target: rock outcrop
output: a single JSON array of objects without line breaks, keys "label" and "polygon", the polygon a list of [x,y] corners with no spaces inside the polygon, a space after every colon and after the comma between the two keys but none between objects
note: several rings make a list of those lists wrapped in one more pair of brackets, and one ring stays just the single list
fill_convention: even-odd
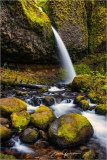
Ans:
[{"label": "rock outcrop", "polygon": [[54,44],[54,40],[51,27],[51,23],[47,15],[39,9],[39,8],[33,0],[29,1],[23,1],[19,0],[17,1],[11,1],[3,2],[2,0],[2,7],[1,16],[2,20],[1,31],[1,48],[2,54],[1,59],[2,57],[2,62],[9,62],[26,63],[30,63],[32,62],[38,64],[38,63],[42,64],[46,63],[50,63],[50,58],[52,64],[55,60],[57,56],[55,54],[51,54],[49,53],[54,53],[53,44]]}]

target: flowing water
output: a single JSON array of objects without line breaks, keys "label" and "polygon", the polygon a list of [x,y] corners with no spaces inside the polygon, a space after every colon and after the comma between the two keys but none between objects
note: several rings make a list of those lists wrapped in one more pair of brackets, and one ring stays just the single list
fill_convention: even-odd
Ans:
[{"label": "flowing water", "polygon": [[60,57],[63,67],[65,70],[66,75],[63,83],[67,84],[71,82],[72,82],[72,81],[76,75],[73,65],[68,52],[61,38],[55,29],[52,27],[52,29],[54,33],[55,39],[57,43],[58,48],[60,56]]},{"label": "flowing water", "polygon": [[[90,142],[87,142],[87,147],[89,144],[89,148],[91,148],[93,147],[93,143],[96,143],[97,147],[96,149],[95,147],[95,151],[97,151],[99,160],[100,159],[104,159],[106,157],[107,141],[107,125],[106,123],[107,117],[102,115],[95,114],[95,110],[93,109],[92,111],[88,110],[89,111],[84,111],[75,104],[74,103],[75,96],[76,96],[79,94],[75,92],[67,92],[66,88],[63,84],[61,88],[61,85],[60,88],[56,86],[48,86],[48,91],[38,94],[38,92],[34,92],[34,90],[28,90],[30,94],[26,97],[17,97],[17,95],[14,95],[14,97],[20,98],[24,100],[27,104],[27,110],[29,113],[33,113],[35,109],[36,109],[42,104],[44,104],[43,101],[42,101],[45,95],[52,96],[54,99],[54,104],[49,107],[57,118],[67,113],[76,113],[81,114],[87,118],[93,126],[94,132],[93,136],[90,138]],[[11,153],[17,157],[18,157],[25,154],[29,155],[31,154],[37,156],[37,151],[34,147],[32,143],[32,145],[25,144],[25,143],[21,141],[20,137],[20,133],[18,134],[15,133],[11,139],[5,142],[2,142],[1,148],[3,152],[14,151]],[[33,96],[37,98],[38,102],[38,104],[31,104]],[[92,107],[97,105],[92,103],[91,103],[89,99],[89,106]],[[41,154],[43,157],[42,148],[39,150],[38,150]],[[11,96],[13,96],[14,89],[13,88],[13,93],[11,89]],[[14,145],[9,145],[12,143]],[[8,97],[8,94],[5,96]],[[9,95],[10,97],[10,93],[9,91]],[[32,91],[33,95],[31,93]]]}]

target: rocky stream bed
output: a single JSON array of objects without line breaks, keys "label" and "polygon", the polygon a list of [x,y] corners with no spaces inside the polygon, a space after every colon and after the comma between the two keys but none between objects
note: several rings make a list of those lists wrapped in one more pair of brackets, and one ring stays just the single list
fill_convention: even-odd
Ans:
[{"label": "rocky stream bed", "polygon": [[[52,86],[45,86],[40,85],[37,89],[14,86],[15,87],[8,87],[2,88],[1,98],[4,99],[8,97],[15,97],[26,102],[27,104],[27,113],[33,117],[33,114],[37,114],[36,117],[40,114],[35,112],[40,107],[44,107],[40,109],[44,109],[45,106],[45,112],[39,111],[44,120],[46,110],[51,109],[53,115],[51,120],[49,120],[46,126],[42,125],[35,125],[32,119],[25,127],[19,128],[15,127],[10,117],[6,122],[6,118],[1,117],[1,124],[6,128],[11,130],[11,135],[9,139],[5,139],[8,134],[3,138],[1,140],[1,155],[2,159],[6,159],[6,156],[11,159],[106,159],[106,134],[107,130],[106,125],[106,117],[102,115],[95,114],[95,110],[96,104],[91,103],[84,93],[71,92],[67,86],[68,85],[62,85],[60,84]],[[68,134],[70,128],[67,126],[70,121],[70,115],[78,115],[78,118],[82,117],[91,123],[90,126],[92,125],[92,128],[87,130],[86,134],[86,130],[79,134],[83,133],[82,138],[79,143],[76,140],[72,143],[64,143],[69,141],[64,141],[64,136],[70,138]],[[79,96],[84,97],[89,103],[89,108],[85,111],[80,107],[76,101],[76,97]],[[60,124],[58,129],[58,133],[62,132],[64,125],[64,132],[61,141],[56,133],[52,134],[51,132],[52,128],[54,133],[55,131],[55,127],[59,124],[59,118],[61,121],[61,116],[65,121],[67,123]],[[20,120],[20,113],[18,116]],[[15,113],[12,113],[11,115],[11,116]],[[16,119],[15,122],[19,120]],[[76,124],[78,126],[79,122]],[[74,120],[73,124],[76,121]],[[50,116],[48,113],[48,117]],[[30,134],[30,139],[29,137]]]}]

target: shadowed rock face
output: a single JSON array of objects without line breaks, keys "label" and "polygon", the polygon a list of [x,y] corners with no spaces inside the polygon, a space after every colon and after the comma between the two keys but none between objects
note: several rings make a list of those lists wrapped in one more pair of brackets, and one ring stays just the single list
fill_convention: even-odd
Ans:
[{"label": "shadowed rock face", "polygon": [[12,62],[29,63],[33,62],[37,64],[39,63],[42,64],[46,63],[50,63],[50,59],[51,59],[51,63],[55,63],[57,58],[57,56],[54,51],[53,49],[54,43],[53,36],[51,28],[51,24],[49,19],[45,13],[40,10],[34,1],[22,1],[18,0],[16,3],[16,1],[12,1],[2,2],[1,19],[2,17],[1,34],[1,41],[2,61],[7,62],[5,61]]},{"label": "shadowed rock face", "polygon": [[[73,61],[76,61],[79,57],[79,59],[83,57],[89,50],[89,54],[96,52],[98,53],[103,51],[104,53],[106,47],[105,46],[106,37],[105,30],[106,23],[105,19],[106,13],[106,9],[104,0],[102,0],[97,3],[95,0],[91,1],[75,1],[67,0],[69,1],[61,0],[54,0],[50,1],[50,0],[39,1],[35,0],[25,1],[18,0],[16,1],[10,1],[2,2],[1,19],[2,19],[1,32],[1,51],[2,53],[1,57],[3,62],[31,63],[42,64],[52,64],[59,63],[59,59],[57,55],[57,50],[55,50],[55,43],[51,27],[51,23],[54,25],[65,44]],[[41,11],[38,6],[41,6],[45,12]]]}]

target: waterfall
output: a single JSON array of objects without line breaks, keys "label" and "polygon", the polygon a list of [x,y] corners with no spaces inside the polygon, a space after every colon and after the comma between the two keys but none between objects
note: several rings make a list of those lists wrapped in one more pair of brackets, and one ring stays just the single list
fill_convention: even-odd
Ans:
[{"label": "waterfall", "polygon": [[64,78],[64,83],[67,84],[71,82],[72,82],[72,81],[76,75],[73,65],[68,52],[61,38],[55,29],[52,27],[52,28],[55,38],[58,48],[61,59],[61,60],[63,67],[67,73],[65,79]]}]

